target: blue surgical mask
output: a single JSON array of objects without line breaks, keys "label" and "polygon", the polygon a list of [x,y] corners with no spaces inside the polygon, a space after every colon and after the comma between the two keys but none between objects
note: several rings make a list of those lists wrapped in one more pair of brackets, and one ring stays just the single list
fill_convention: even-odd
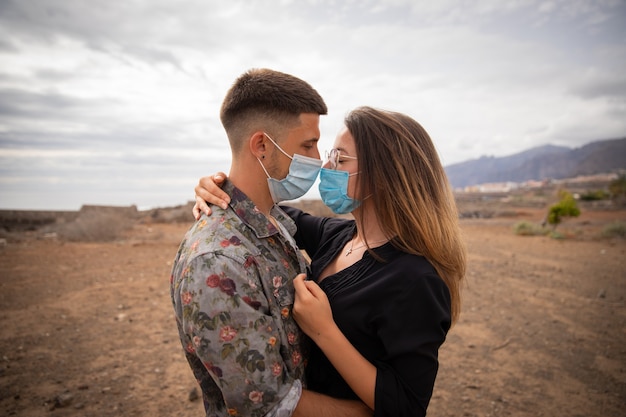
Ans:
[{"label": "blue surgical mask", "polygon": [[319,159],[312,158],[297,154],[292,157],[285,152],[270,136],[265,133],[268,138],[282,153],[292,160],[289,169],[288,176],[281,180],[277,180],[271,177],[265,168],[262,162],[257,158],[266,174],[269,188],[274,204],[283,201],[296,199],[302,196],[309,190],[316,180],[321,168],[322,161]]},{"label": "blue surgical mask", "polygon": [[322,168],[320,172],[320,180],[319,189],[321,197],[325,205],[329,207],[335,214],[344,214],[349,213],[361,205],[361,201],[350,197],[347,194],[348,181],[350,176],[356,175],[360,172],[350,174],[346,171]]}]

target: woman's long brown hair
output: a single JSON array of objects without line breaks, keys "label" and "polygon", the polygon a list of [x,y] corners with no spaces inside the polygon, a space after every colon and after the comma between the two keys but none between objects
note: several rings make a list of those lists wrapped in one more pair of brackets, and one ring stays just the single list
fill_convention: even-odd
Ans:
[{"label": "woman's long brown hair", "polygon": [[466,267],[466,254],[458,223],[458,213],[452,191],[432,140],[423,127],[410,117],[400,113],[379,110],[369,107],[359,107],[345,117],[345,124],[355,140],[359,168],[358,185],[361,196],[370,195],[363,203],[373,205],[379,223],[396,248],[405,252],[424,256],[434,267],[449,289],[451,300],[451,311],[453,324],[457,320],[461,308],[460,293]]}]

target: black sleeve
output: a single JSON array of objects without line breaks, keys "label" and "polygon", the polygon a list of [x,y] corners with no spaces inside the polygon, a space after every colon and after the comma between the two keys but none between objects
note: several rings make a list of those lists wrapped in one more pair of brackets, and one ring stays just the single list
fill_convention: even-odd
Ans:
[{"label": "black sleeve", "polygon": [[312,258],[316,256],[318,249],[333,235],[343,228],[348,220],[338,218],[322,217],[314,216],[296,208],[285,206],[279,206],[283,211],[293,219],[297,227],[297,231],[294,237],[297,245],[300,249],[304,249]]},{"label": "black sleeve", "polygon": [[392,303],[387,303],[379,331],[379,338],[385,346],[386,356],[375,363],[377,370],[375,394],[375,416],[425,416],[427,407],[431,397],[438,368],[438,349],[444,341],[451,322],[449,292],[446,285],[438,276],[430,274],[418,276],[405,277],[403,286],[399,286]]}]

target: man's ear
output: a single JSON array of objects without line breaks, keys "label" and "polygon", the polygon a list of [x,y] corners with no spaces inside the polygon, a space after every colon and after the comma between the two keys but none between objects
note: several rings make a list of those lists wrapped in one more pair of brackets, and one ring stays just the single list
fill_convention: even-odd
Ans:
[{"label": "man's ear", "polygon": [[265,134],[261,131],[257,131],[252,134],[249,139],[249,144],[250,152],[256,157],[261,160],[266,159],[267,145],[268,141]]}]

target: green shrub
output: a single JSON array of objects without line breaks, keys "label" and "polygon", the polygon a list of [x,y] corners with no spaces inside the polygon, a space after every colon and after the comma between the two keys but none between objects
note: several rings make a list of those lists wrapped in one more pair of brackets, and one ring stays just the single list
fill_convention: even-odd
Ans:
[{"label": "green shrub", "polygon": [[560,240],[565,239],[565,235],[561,233],[554,230],[550,232],[549,231],[549,236],[553,239]]},{"label": "green shrub", "polygon": [[626,196],[626,175],[620,175],[617,179],[613,180],[609,185],[609,191],[613,198],[621,198]]},{"label": "green shrub", "polygon": [[599,189],[601,190],[588,191],[580,195],[580,199],[583,201],[594,201],[605,200],[610,198],[610,194],[604,190]]},{"label": "green shrub", "polygon": [[603,227],[602,232],[602,236],[605,237],[611,238],[615,237],[626,238],[626,223],[620,221],[616,221],[607,225]]},{"label": "green shrub", "polygon": [[514,231],[516,235],[525,236],[529,236],[544,235],[546,234],[546,230],[540,226],[526,221],[521,221],[514,225]]},{"label": "green shrub", "polygon": [[580,214],[580,210],[577,205],[577,203],[572,194],[563,190],[559,192],[560,201],[549,208],[549,211],[546,219],[547,223],[552,225],[554,230],[556,229],[557,225],[561,223],[564,217],[578,217]]}]

